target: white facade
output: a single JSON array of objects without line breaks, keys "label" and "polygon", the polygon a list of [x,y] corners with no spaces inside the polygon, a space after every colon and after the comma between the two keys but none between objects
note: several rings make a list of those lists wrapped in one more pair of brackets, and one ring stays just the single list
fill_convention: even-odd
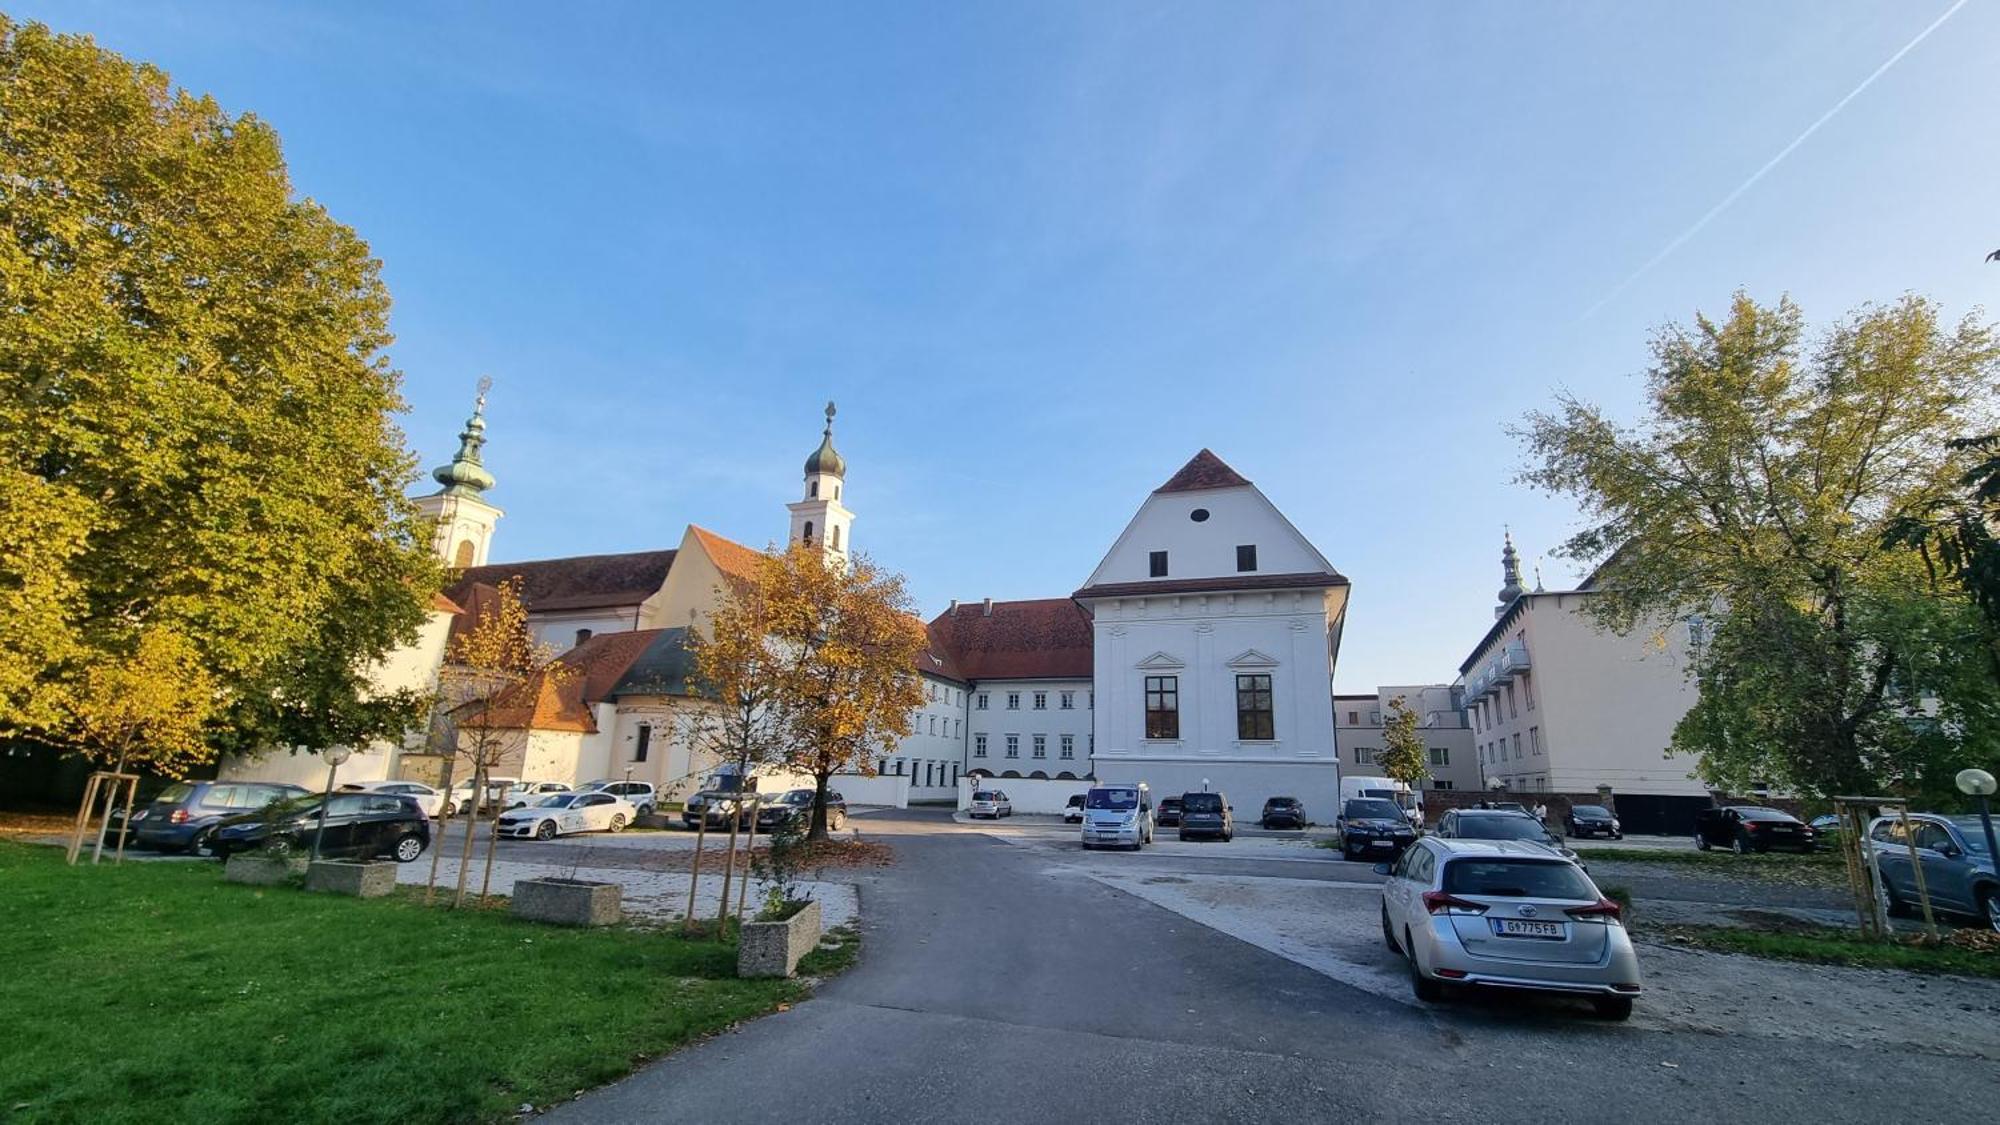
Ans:
[{"label": "white facade", "polygon": [[[967,694],[963,685],[951,680],[927,675],[923,677],[926,700],[913,716],[913,733],[900,740],[894,752],[881,757],[876,764],[878,775],[906,780],[904,801],[949,801],[955,797],[959,777],[964,773]],[[852,782],[842,781],[851,789]]]},{"label": "white facade", "polygon": [[503,513],[501,509],[471,496],[440,493],[416,499],[415,504],[420,515],[434,522],[434,551],[453,568],[462,569],[486,565],[496,525]]},{"label": "white facade", "polygon": [[1584,614],[1591,590],[1516,593],[1462,667],[1465,701],[1472,720],[1476,757],[1486,781],[1499,780],[1512,792],[1590,792],[1607,785],[1616,793],[1701,796],[1709,791],[1691,776],[1692,760],[1665,756],[1674,727],[1698,697],[1687,666],[1691,640],[1686,621],[1644,626],[1622,635],[1600,629]]},{"label": "white facade", "polygon": [[1438,789],[1479,789],[1483,783],[1468,715],[1455,704],[1456,695],[1450,684],[1387,685],[1368,695],[1334,695],[1336,735],[1342,768],[1351,775],[1373,774],[1383,745],[1383,728],[1392,700],[1400,699],[1418,716],[1419,731],[1425,742],[1431,774],[1420,787]]},{"label": "white facade", "polygon": [[1164,487],[1150,496],[1077,597],[1093,615],[1096,724],[1095,775],[1101,780],[1144,780],[1159,794],[1206,788],[1224,791],[1237,806],[1254,807],[1270,796],[1294,796],[1320,808],[1338,801],[1338,772],[1330,684],[1347,597],[1347,582],[1256,488],[1205,450]]},{"label": "white facade", "polygon": [[965,756],[966,769],[984,769],[1004,779],[1010,773],[1024,779],[1039,777],[1054,779],[1065,773],[1081,779],[1089,774],[1093,747],[1094,686],[1089,679],[990,679],[977,682],[969,694]]}]

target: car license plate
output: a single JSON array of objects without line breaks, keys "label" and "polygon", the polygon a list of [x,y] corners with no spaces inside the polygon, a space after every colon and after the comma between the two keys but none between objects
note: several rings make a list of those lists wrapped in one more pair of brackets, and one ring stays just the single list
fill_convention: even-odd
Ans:
[{"label": "car license plate", "polygon": [[1370,841],[1370,847],[1393,847],[1395,842],[1391,839],[1377,839]]},{"label": "car license plate", "polygon": [[1501,936],[1510,936],[1561,939],[1564,935],[1563,924],[1557,922],[1508,919],[1493,919],[1495,933]]}]

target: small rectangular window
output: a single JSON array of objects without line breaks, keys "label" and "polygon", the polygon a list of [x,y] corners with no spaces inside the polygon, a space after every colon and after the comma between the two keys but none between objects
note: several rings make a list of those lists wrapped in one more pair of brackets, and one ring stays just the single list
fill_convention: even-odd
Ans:
[{"label": "small rectangular window", "polygon": [[1073,735],[1065,734],[1060,736],[1060,757],[1065,760],[1072,760],[1074,756],[1074,740]]},{"label": "small rectangular window", "polygon": [[1074,709],[1074,691],[1064,691],[1060,693],[1060,709],[1066,710],[1070,710]]},{"label": "small rectangular window", "polygon": [[974,736],[974,744],[973,757],[978,758],[987,758],[987,734],[977,732]]},{"label": "small rectangular window", "polygon": [[1046,759],[1046,735],[1037,734],[1032,737],[1032,757],[1038,759]]},{"label": "small rectangular window", "polygon": [[1021,697],[1019,692],[1010,692],[1007,696],[1007,710],[1019,710]]},{"label": "small rectangular window", "polygon": [[1047,710],[1047,693],[1044,691],[1038,691],[1033,693],[1033,709],[1038,710]]},{"label": "small rectangular window", "polygon": [[1151,577],[1166,577],[1168,573],[1168,551],[1151,551],[1149,559]]},{"label": "small rectangular window", "polygon": [[1257,570],[1256,545],[1238,545],[1236,549],[1236,555],[1237,571],[1242,572],[1249,572]]},{"label": "small rectangular window", "polygon": [[976,702],[975,709],[982,710],[988,709],[989,701],[989,697],[988,693],[981,692],[976,694]]},{"label": "small rectangular window", "polygon": [[1430,747],[1429,752],[1429,762],[1432,767],[1443,768],[1449,766],[1449,748]]},{"label": "small rectangular window", "polygon": [[1148,739],[1178,739],[1178,685],[1176,676],[1149,676],[1144,679],[1145,695],[1145,732]]},{"label": "small rectangular window", "polygon": [[640,724],[637,728],[635,738],[635,745],[632,757],[632,762],[643,762],[647,761],[652,733],[652,728],[650,724]]},{"label": "small rectangular window", "polygon": [[1006,747],[1005,756],[1010,759],[1018,759],[1020,755],[1019,738],[1018,734],[1007,734],[1005,738]]}]

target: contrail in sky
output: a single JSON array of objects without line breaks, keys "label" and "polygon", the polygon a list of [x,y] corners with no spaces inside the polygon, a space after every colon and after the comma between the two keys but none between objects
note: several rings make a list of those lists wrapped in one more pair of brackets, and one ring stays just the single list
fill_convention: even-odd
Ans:
[{"label": "contrail in sky", "polygon": [[1970,0],[1958,0],[1954,4],[1835,103],[1801,133],[1637,270],[1592,305],[1580,319],[1588,319],[1693,237],[1783,161],[1853,100],[1965,6]]}]

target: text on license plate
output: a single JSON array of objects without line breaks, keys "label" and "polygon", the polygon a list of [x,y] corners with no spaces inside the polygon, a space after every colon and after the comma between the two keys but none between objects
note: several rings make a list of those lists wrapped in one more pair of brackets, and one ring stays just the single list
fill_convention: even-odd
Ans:
[{"label": "text on license plate", "polygon": [[1496,934],[1503,936],[1513,936],[1561,939],[1564,935],[1563,924],[1558,922],[1517,920],[1513,919],[1493,919]]}]

